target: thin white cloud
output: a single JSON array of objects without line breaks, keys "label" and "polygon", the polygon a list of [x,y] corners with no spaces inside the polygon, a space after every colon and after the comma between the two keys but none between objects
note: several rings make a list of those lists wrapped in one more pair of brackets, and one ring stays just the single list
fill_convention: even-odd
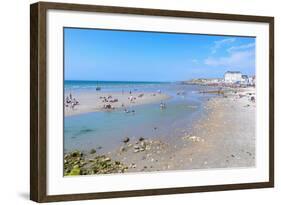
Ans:
[{"label": "thin white cloud", "polygon": [[211,49],[211,51],[213,54],[217,52],[217,50],[224,46],[225,45],[232,43],[237,39],[234,38],[227,38],[217,41],[214,42],[214,45]]},{"label": "thin white cloud", "polygon": [[235,51],[249,49],[255,47],[255,43],[248,43],[250,44],[246,44],[238,46],[233,46],[226,50],[229,52],[234,52]]},{"label": "thin white cloud", "polygon": [[215,44],[212,49],[212,54],[213,54],[219,49],[223,47],[227,51],[226,55],[219,57],[215,57],[211,55],[204,60],[204,64],[209,66],[216,67],[221,67],[240,68],[251,67],[255,66],[255,43],[251,43],[235,46],[231,44],[237,39],[233,38],[229,38],[218,41],[214,42]]},{"label": "thin white cloud", "polygon": [[204,60],[204,63],[209,66],[221,66],[233,68],[240,68],[251,67],[255,65],[255,55],[254,50],[248,50],[244,51],[238,51],[230,53],[230,55],[223,57],[213,58],[215,57],[209,57]]}]

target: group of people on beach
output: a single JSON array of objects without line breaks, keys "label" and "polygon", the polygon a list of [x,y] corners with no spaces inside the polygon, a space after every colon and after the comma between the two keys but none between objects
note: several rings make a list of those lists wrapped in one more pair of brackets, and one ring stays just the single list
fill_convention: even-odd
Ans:
[{"label": "group of people on beach", "polygon": [[76,99],[75,97],[74,99],[71,93],[70,94],[66,96],[65,103],[65,107],[71,107],[69,108],[74,109],[76,105],[79,105],[79,103]]},{"label": "group of people on beach", "polygon": [[[104,104],[103,105],[103,109],[107,110],[111,110],[115,109],[115,108],[112,103],[120,102],[118,98],[113,99],[112,95],[107,95],[109,96],[100,96],[99,99],[101,99]],[[142,93],[138,94],[137,97],[133,96],[133,93],[130,89],[129,94],[130,94],[127,99],[128,99],[129,103],[136,103],[134,102],[138,99],[136,98],[141,98],[146,94]],[[123,104],[122,102],[121,107],[125,109],[124,110],[125,113],[130,113],[135,114],[135,110],[126,108],[124,102]],[[161,101],[160,106],[160,108],[161,110],[166,108],[166,104],[165,103]],[[157,90],[157,93],[160,94],[161,94],[161,90]],[[122,95],[124,94],[124,90],[122,88]],[[157,95],[154,92],[153,96]]]},{"label": "group of people on beach", "polygon": [[[105,96],[101,96],[99,97],[102,101],[104,103],[103,108],[107,110],[111,110],[115,108],[114,107],[111,103],[115,103],[119,101],[117,98],[114,98],[110,95],[106,97]],[[80,104],[78,100],[72,96],[72,93],[68,93],[70,94],[66,96],[65,99],[64,103],[65,107],[73,109],[78,105]],[[130,103],[134,103],[137,98],[132,95],[132,91],[130,91],[130,95],[128,98],[128,99]],[[121,106],[124,108],[124,112],[127,113],[135,113],[135,110],[125,108],[125,104],[124,106],[123,102]],[[160,109],[164,109],[166,108],[166,104],[165,103],[161,101],[160,105]],[[142,98],[144,95],[144,93],[142,93],[137,96],[137,97]],[[160,89],[156,92],[161,93]]]}]

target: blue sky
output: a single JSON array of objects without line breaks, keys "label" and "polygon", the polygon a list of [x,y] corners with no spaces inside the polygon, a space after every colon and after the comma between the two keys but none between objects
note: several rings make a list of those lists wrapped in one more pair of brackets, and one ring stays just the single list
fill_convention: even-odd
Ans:
[{"label": "blue sky", "polygon": [[216,36],[206,35],[182,34],[176,34],[149,32],[116,31],[89,29],[79,29],[65,28],[64,32],[65,60],[65,80],[86,80],[131,81],[177,81],[195,78],[222,77],[227,70],[240,71],[244,74],[251,75],[255,75],[255,38],[249,37]]}]

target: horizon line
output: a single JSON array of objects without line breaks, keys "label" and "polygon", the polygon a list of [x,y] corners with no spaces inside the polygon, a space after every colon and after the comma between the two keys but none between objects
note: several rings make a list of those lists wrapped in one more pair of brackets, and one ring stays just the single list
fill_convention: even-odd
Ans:
[{"label": "horizon line", "polygon": [[177,82],[178,80],[177,81],[173,80],[167,81],[153,81],[149,80],[151,81],[141,80],[92,80],[82,79],[84,80],[78,79],[64,79],[64,81],[88,81],[103,82]]}]

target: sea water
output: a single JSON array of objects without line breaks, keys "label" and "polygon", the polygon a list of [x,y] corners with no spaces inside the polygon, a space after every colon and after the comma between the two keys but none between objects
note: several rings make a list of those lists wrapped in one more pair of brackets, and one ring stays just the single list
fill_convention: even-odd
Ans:
[{"label": "sea water", "polygon": [[[204,103],[211,95],[202,94],[198,91],[206,89],[204,87],[196,85],[186,85],[181,83],[159,82],[119,82],[113,81],[109,82],[101,81],[65,81],[65,93],[72,92],[134,92],[162,92],[172,97],[165,101],[166,109],[160,109],[160,102],[142,105],[133,106],[135,113],[126,113],[121,108],[113,111],[95,112],[64,117],[64,148],[65,152],[77,149],[82,150],[89,150],[93,148],[102,147],[103,152],[113,150],[122,144],[122,139],[128,137],[132,140],[141,137],[152,139],[160,139],[172,143],[182,136],[186,133],[192,133],[192,128],[198,119],[204,117]],[[101,91],[96,91],[97,86],[101,88]]]}]

